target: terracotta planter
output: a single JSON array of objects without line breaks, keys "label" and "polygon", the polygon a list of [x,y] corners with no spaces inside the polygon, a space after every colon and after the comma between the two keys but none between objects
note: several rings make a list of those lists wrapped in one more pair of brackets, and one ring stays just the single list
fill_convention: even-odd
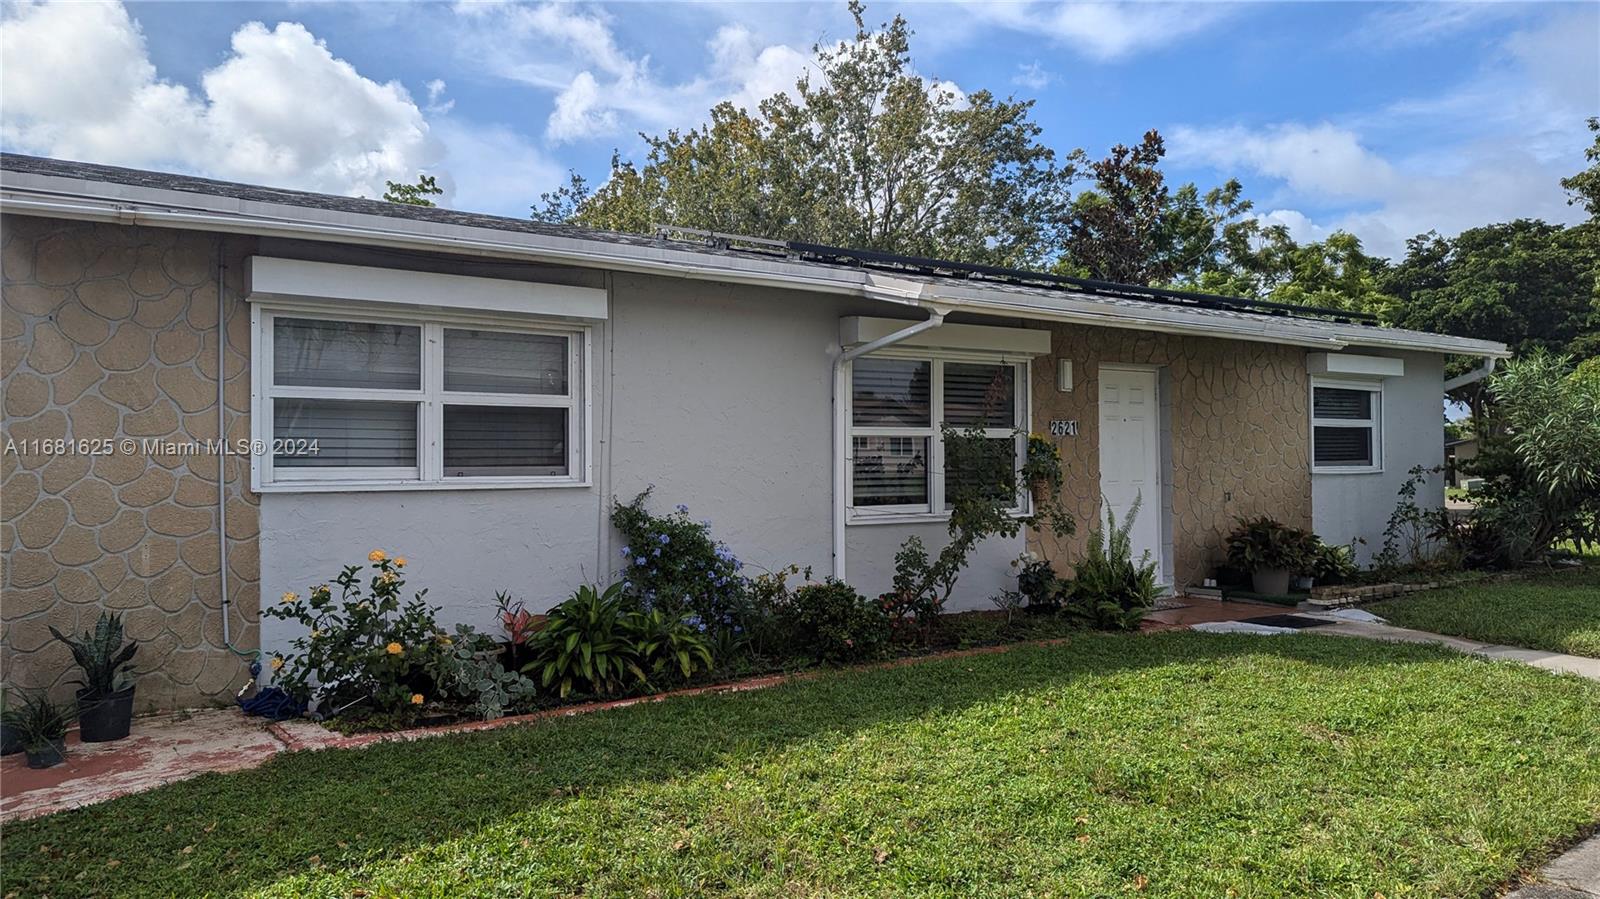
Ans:
[{"label": "terracotta planter", "polygon": [[129,686],[123,690],[103,697],[88,697],[85,691],[79,691],[77,696],[80,738],[85,743],[115,741],[128,736],[131,723],[134,686]]},{"label": "terracotta planter", "polygon": [[1262,569],[1253,572],[1252,579],[1253,591],[1258,594],[1274,596],[1282,596],[1288,593],[1291,574],[1287,569]]},{"label": "terracotta planter", "polygon": [[65,760],[65,738],[58,738],[47,743],[44,747],[37,750],[26,750],[27,767],[38,769],[48,768],[60,764]]}]

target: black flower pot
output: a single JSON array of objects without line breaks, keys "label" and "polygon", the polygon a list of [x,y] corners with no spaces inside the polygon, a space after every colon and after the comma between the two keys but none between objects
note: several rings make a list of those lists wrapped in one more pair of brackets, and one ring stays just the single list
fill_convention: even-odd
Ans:
[{"label": "black flower pot", "polygon": [[0,722],[0,756],[11,755],[23,750],[21,733],[9,725]]},{"label": "black flower pot", "polygon": [[41,769],[48,768],[60,764],[64,761],[66,751],[64,737],[49,741],[44,747],[36,750],[32,749],[26,750],[26,760],[28,768]]},{"label": "black flower pot", "polygon": [[131,722],[134,687],[130,686],[111,695],[90,697],[87,690],[79,690],[77,697],[81,741],[86,743],[115,741],[128,736]]}]

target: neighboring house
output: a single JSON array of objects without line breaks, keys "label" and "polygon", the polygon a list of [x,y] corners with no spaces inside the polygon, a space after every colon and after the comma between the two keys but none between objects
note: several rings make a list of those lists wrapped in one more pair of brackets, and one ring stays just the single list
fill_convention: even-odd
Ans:
[{"label": "neighboring house", "polygon": [[1477,458],[1479,451],[1479,440],[1475,435],[1449,440],[1445,443],[1447,477],[1450,487],[1465,488],[1466,482],[1473,477],[1462,472],[1461,465]]},{"label": "neighboring house", "polygon": [[[1059,560],[1078,552],[1106,500],[1120,512],[1142,497],[1133,535],[1175,590],[1209,575],[1238,516],[1268,515],[1336,541],[1377,541],[1408,468],[1442,463],[1441,400],[1444,354],[1507,355],[1503,344],[1382,328],[1334,313],[753,240],[653,238],[29,157],[2,158],[4,436],[16,449],[3,457],[4,675],[9,683],[64,686],[70,660],[45,627],[84,628],[104,608],[123,611],[130,635],[143,640],[141,702],[160,707],[223,699],[244,681],[244,658],[291,639],[285,624],[259,616],[260,603],[329,578],[376,547],[408,557],[411,580],[452,619],[492,628],[495,591],[508,590],[538,611],[621,566],[608,508],[653,484],[657,511],[684,503],[754,567],[799,563],[873,595],[889,587],[895,550],[911,534],[942,545],[946,477],[936,423],[984,423],[998,440],[1051,431],[1066,463],[1066,499],[1080,526]],[[987,608],[1029,537],[985,543],[961,578],[954,609]],[[218,455],[202,444],[218,437],[271,450]]]}]

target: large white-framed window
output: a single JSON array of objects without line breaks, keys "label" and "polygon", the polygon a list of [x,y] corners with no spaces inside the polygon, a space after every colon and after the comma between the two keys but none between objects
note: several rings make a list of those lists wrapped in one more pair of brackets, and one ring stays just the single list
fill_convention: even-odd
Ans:
[{"label": "large white-framed window", "polygon": [[253,305],[253,438],[263,451],[252,454],[252,485],[259,491],[434,489],[584,486],[588,484],[586,375],[591,334],[586,326],[489,316],[395,311],[348,311],[312,305]]},{"label": "large white-framed window", "polygon": [[[1018,475],[1025,456],[1028,425],[1028,361],[975,353],[945,354],[910,348],[890,349],[855,359],[850,363],[847,403],[847,505],[850,522],[903,521],[909,518],[939,519],[948,515],[950,490],[964,474],[954,465],[947,465],[940,425],[982,429],[988,439],[1007,443]],[[1012,491],[1017,513],[1025,513],[1030,500],[1025,491]]]},{"label": "large white-framed window", "polygon": [[1383,471],[1383,388],[1381,380],[1374,381],[1313,378],[1311,382],[1312,470],[1316,473],[1370,473]]}]

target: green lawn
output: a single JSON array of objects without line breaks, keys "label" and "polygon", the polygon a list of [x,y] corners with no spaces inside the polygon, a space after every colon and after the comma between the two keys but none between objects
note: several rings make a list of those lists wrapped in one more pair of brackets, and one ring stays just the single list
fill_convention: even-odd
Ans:
[{"label": "green lawn", "polygon": [[46,819],[6,826],[0,858],[5,894],[429,896],[838,895],[1475,896],[1574,838],[1600,815],[1600,684],[1418,646],[1309,635],[1271,638],[1174,632],[1139,636],[1086,635],[1059,645],[869,671],[842,672],[761,692],[692,698],[418,743],[286,756],[258,771],[209,776]]},{"label": "green lawn", "polygon": [[1600,658],[1600,559],[1595,559],[1582,571],[1556,573],[1534,579],[1466,586],[1438,590],[1373,605],[1370,610],[1401,626],[1482,641]]}]

